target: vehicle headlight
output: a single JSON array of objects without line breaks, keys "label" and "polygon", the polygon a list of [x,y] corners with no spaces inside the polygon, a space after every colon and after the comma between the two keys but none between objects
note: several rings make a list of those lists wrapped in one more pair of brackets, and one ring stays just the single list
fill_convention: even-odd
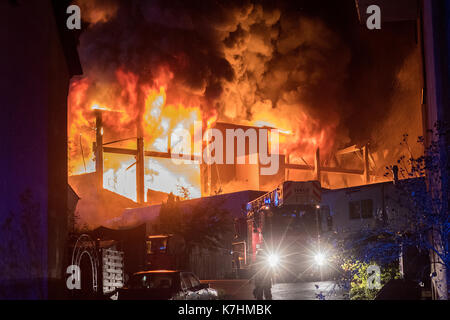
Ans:
[{"label": "vehicle headlight", "polygon": [[317,265],[322,266],[325,262],[326,259],[324,254],[322,253],[316,253],[314,257],[314,259]]},{"label": "vehicle headlight", "polygon": [[278,255],[276,254],[270,254],[268,257],[268,262],[271,267],[276,267],[279,263],[280,259]]}]

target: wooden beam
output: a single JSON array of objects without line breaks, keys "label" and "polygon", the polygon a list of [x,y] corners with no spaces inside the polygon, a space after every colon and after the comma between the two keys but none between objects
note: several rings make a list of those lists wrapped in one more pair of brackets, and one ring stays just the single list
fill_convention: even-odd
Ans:
[{"label": "wooden beam", "polygon": [[[148,157],[152,157],[161,158],[171,159],[172,158],[172,154],[167,152],[149,151],[144,151],[144,155]],[[187,160],[194,161],[198,161],[198,163],[201,159],[201,156],[199,156],[191,154],[192,155],[183,155],[183,157],[190,158]]]},{"label": "wooden beam", "polygon": [[[353,169],[349,169],[336,167],[320,167],[320,171],[323,172],[335,173],[342,174],[347,174],[362,175],[364,174],[364,170]],[[288,164],[284,167],[287,169],[299,170],[314,171],[316,169],[310,166],[297,164]]]},{"label": "wooden beam", "polygon": [[295,164],[286,164],[285,167],[287,169],[301,170],[305,170],[310,171],[314,169],[313,167],[307,165]]},{"label": "wooden beam", "polygon": [[171,154],[167,152],[151,151],[144,151],[144,155],[148,157],[164,158],[168,159],[171,158]]},{"label": "wooden beam", "polygon": [[137,198],[137,202],[141,204],[143,204],[145,199],[144,194],[145,189],[144,182],[145,167],[144,160],[144,142],[142,137],[138,138],[137,139],[137,144],[136,167],[136,178]]},{"label": "wooden beam", "polygon": [[321,167],[321,171],[333,173],[348,174],[361,175],[365,172],[362,170],[354,169],[350,169],[331,167]]},{"label": "wooden beam", "polygon": [[[107,147],[103,147],[103,151],[106,153],[120,154],[127,155],[132,155],[136,156],[137,154],[137,150],[124,148]],[[172,156],[171,153],[166,152],[152,151],[144,151],[144,156],[148,157],[163,158],[169,159],[173,157]],[[201,160],[201,156],[193,155],[186,156],[192,161],[199,161]]]},{"label": "wooden beam", "polygon": [[344,149],[337,151],[335,155],[340,155],[356,152],[360,150],[360,148],[359,148],[355,145],[348,147]]},{"label": "wooden beam", "polygon": [[136,139],[136,137],[130,137],[132,138],[128,138],[116,140],[105,143],[103,143],[103,147],[104,146],[112,144],[121,142],[133,139]]},{"label": "wooden beam", "polygon": [[314,166],[314,179],[320,182],[321,184],[321,174],[320,157],[320,150],[321,149],[317,148],[315,153]]},{"label": "wooden beam", "polygon": [[136,156],[137,154],[137,150],[122,148],[107,147],[103,147],[103,152],[107,153],[111,153],[127,155],[132,155]]},{"label": "wooden beam", "polygon": [[98,110],[95,111],[96,119],[96,133],[95,156],[95,160],[96,173],[97,187],[100,189],[104,188],[103,187],[103,154],[102,150],[103,142],[103,128],[102,111]]},{"label": "wooden beam", "polygon": [[362,148],[363,153],[364,171],[364,178],[366,184],[370,183],[369,163],[369,158],[368,149],[367,145]]},{"label": "wooden beam", "polygon": [[[288,166],[290,163],[290,154],[286,154],[285,159],[285,171],[287,168],[287,176],[284,178],[287,180],[289,180],[290,176],[290,171],[288,167]],[[286,170],[285,173],[286,175]]]}]

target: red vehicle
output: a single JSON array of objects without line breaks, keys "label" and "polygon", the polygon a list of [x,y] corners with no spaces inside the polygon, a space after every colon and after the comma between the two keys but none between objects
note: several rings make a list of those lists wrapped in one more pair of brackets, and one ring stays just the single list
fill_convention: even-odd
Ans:
[{"label": "red vehicle", "polygon": [[147,270],[154,270],[163,269],[167,270],[176,269],[184,269],[187,267],[185,264],[186,257],[184,247],[184,241],[181,237],[170,234],[165,235],[153,235],[147,236],[146,243],[146,253],[145,260]]},{"label": "red vehicle", "polygon": [[289,281],[308,278],[317,274],[318,268],[323,262],[323,257],[319,243],[321,218],[320,213],[321,187],[318,181],[297,182],[291,181],[286,181],[273,190],[247,204],[247,247],[249,265],[254,264],[257,251],[264,248],[268,262],[272,267],[277,268],[278,280]]}]

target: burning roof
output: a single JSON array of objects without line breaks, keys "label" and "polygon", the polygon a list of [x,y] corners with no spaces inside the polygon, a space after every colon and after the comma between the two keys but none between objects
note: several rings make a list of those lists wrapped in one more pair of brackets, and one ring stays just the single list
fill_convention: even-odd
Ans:
[{"label": "burning roof", "polygon": [[[143,136],[147,150],[165,152],[177,142],[170,139],[172,132],[183,129],[193,132],[194,121],[202,121],[206,128],[219,121],[242,125],[275,127],[288,134],[280,143],[280,153],[289,154],[289,163],[313,165],[316,149],[320,148],[323,161],[333,161],[334,151],[352,144],[366,144],[370,139],[380,168],[399,155],[392,147],[407,131],[413,136],[420,136],[420,111],[420,79],[409,76],[414,72],[418,53],[415,41],[405,36],[413,33],[409,27],[389,29],[382,35],[369,38],[360,29],[353,5],[321,1],[321,13],[324,2],[334,16],[339,11],[339,19],[319,14],[315,5],[292,1],[271,2],[235,1],[192,1],[187,7],[184,1],[94,1],[78,0],[85,22],[90,23],[80,38],[79,51],[85,75],[72,82],[69,98],[69,169],[73,175],[93,171],[94,110],[104,110],[103,125],[104,141],[108,142]],[[181,195],[180,190],[188,190],[190,197],[201,197],[200,168],[194,164],[174,167],[169,160],[145,159],[145,187],[158,191]],[[104,187],[136,201],[135,158],[109,154],[104,160]],[[403,106],[410,106],[418,112],[413,125],[399,119],[415,114]],[[134,139],[117,142],[120,146],[136,149]],[[336,179],[329,186],[353,184],[347,181]],[[389,111],[396,118],[395,124],[385,118]],[[395,55],[385,48],[390,46],[396,46]]]}]

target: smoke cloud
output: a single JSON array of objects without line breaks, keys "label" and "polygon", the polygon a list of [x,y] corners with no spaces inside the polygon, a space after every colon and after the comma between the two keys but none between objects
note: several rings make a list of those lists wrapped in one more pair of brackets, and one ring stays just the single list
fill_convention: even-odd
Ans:
[{"label": "smoke cloud", "polygon": [[[82,101],[108,101],[111,109],[122,111],[120,122],[104,120],[111,133],[133,128],[132,124],[145,118],[145,93],[148,88],[165,87],[166,104],[198,107],[205,119],[216,116],[218,120],[246,124],[275,126],[289,133],[281,143],[281,150],[310,161],[316,146],[326,155],[337,149],[354,143],[362,144],[372,141],[378,149],[384,142],[373,138],[390,113],[402,116],[405,102],[417,103],[405,98],[405,90],[416,89],[416,84],[402,89],[402,97],[396,97],[397,90],[406,87],[402,83],[408,83],[407,70],[414,62],[405,65],[405,59],[410,56],[416,45],[413,38],[414,30],[410,24],[388,27],[376,34],[370,34],[358,23],[353,1],[320,1],[307,5],[305,1],[138,1],[79,1],[83,18],[89,25],[81,36],[79,51],[88,85],[80,96],[76,107],[70,110],[72,119],[89,112],[90,106]],[[396,126],[386,124],[392,131]]]}]

